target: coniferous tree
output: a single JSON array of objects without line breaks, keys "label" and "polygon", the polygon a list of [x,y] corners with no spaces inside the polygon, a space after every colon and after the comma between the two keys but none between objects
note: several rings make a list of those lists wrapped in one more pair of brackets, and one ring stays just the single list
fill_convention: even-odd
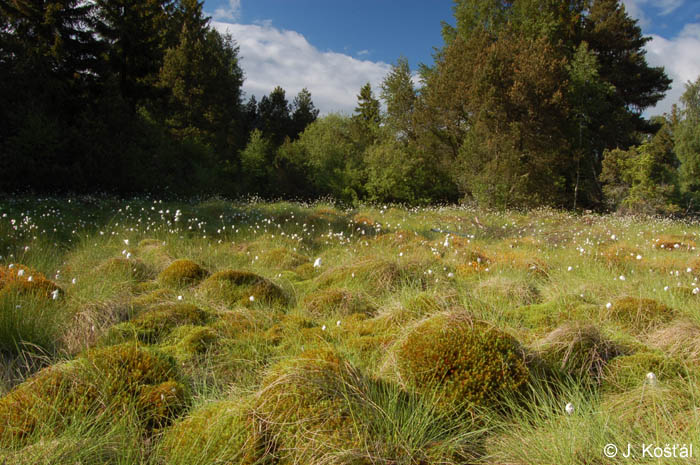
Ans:
[{"label": "coniferous tree", "polygon": [[381,121],[380,106],[380,102],[374,97],[370,83],[368,82],[361,88],[358,97],[357,95],[358,104],[355,110],[354,118],[366,125],[378,125]]},{"label": "coniferous tree", "polygon": [[311,93],[305,88],[303,88],[294,99],[291,106],[291,128],[290,137],[292,140],[297,139],[306,127],[317,119],[319,112],[315,107],[311,98]]},{"label": "coniferous tree", "polygon": [[385,78],[382,83],[382,90],[380,96],[386,102],[387,108],[386,123],[397,133],[403,137],[412,137],[413,133],[411,122],[417,96],[413,83],[408,60],[402,56],[392,68],[390,72]]},{"label": "coniferous tree", "polygon": [[171,45],[167,40],[172,36],[168,32],[174,6],[172,0],[96,0],[98,11],[98,20],[95,26],[96,31],[106,42],[108,47],[107,62],[110,69],[115,78],[122,97],[126,100],[134,111],[139,103],[156,96],[157,92],[156,86],[158,78],[158,73],[163,63],[165,49]]},{"label": "coniferous tree", "polygon": [[[657,102],[668,88],[669,81],[662,69],[648,67],[642,46],[647,42],[634,20],[629,18],[618,0],[564,1],[517,0],[506,2],[487,0],[457,0],[455,7],[456,27],[444,26],[445,46],[436,53],[434,67],[421,70],[426,83],[417,106],[414,128],[418,131],[421,150],[440,153],[443,160],[459,159],[463,161],[455,175],[465,194],[502,205],[514,202],[544,202],[565,205],[574,197],[584,206],[594,205],[601,200],[597,179],[600,173],[603,149],[610,147],[628,147],[640,132],[650,132],[655,128],[641,117],[642,111]],[[583,71],[586,55],[597,59],[597,75],[587,84]],[[586,166],[582,184],[582,160]],[[502,181],[501,187],[488,179]]]},{"label": "coniferous tree", "polygon": [[285,90],[278,85],[268,96],[263,96],[258,105],[258,115],[262,132],[267,139],[272,142],[275,147],[279,147],[290,134],[291,121],[290,106],[286,98]]},{"label": "coniferous tree", "polygon": [[160,84],[171,92],[167,122],[175,134],[181,137],[193,137],[211,145],[220,152],[233,145],[243,148],[245,136],[239,129],[243,126],[238,123],[242,111],[241,92],[243,73],[238,63],[238,49],[231,37],[223,36],[208,26],[208,19],[202,13],[202,3],[194,0],[183,0],[181,14],[184,18],[178,44],[166,52],[163,66],[160,72]]}]

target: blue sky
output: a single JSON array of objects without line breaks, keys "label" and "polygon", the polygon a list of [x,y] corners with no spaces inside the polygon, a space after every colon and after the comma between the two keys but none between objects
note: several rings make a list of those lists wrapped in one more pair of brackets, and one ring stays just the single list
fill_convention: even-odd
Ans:
[{"label": "blue sky", "polygon": [[[419,63],[431,63],[433,47],[442,45],[440,21],[452,22],[452,0],[205,0],[204,11],[211,16],[217,29],[230,32],[241,48],[241,63],[246,75],[244,91],[259,98],[280,84],[287,91],[289,101],[303,87],[310,89],[314,101],[324,114],[335,111],[352,113],[360,86],[369,81],[377,94],[379,84],[399,56],[406,56],[414,71]],[[667,113],[683,91],[683,83],[697,78],[700,73],[700,0],[622,0],[631,16],[638,19],[644,33],[653,39],[647,46],[647,59],[652,65],[663,66],[674,81],[673,88],[665,100],[647,114]]]}]

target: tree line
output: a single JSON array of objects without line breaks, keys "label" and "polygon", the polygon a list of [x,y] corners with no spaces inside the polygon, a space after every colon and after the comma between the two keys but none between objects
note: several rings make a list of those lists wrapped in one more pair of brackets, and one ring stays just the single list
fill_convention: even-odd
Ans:
[{"label": "tree line", "polygon": [[203,2],[195,0],[0,0],[0,187],[1,191],[78,192],[106,191],[121,194],[148,192],[160,194],[220,193],[230,195],[244,195],[248,177],[239,157],[253,131],[259,130],[274,143],[295,138],[319,115],[306,88],[289,103],[282,87],[259,99],[243,103],[242,86],[245,77],[239,62],[239,50],[232,37],[216,32],[203,12]]},{"label": "tree line", "polygon": [[290,104],[280,86],[257,102],[253,96],[244,104],[241,89],[244,77],[233,38],[214,32],[196,0],[76,1],[0,0],[4,20],[0,45],[3,86],[1,150],[4,189],[35,188],[131,191],[214,192],[229,195],[253,193],[267,197],[313,198],[328,195],[347,202],[363,200],[420,204],[464,199],[496,207],[551,205],[566,208],[620,209],[651,213],[680,213],[698,209],[700,195],[700,82],[689,84],[680,103],[669,116],[647,120],[642,114],[662,99],[672,83],[662,68],[648,65],[643,47],[649,40],[618,0],[455,0],[455,26],[443,24],[443,45],[435,50],[433,63],[412,71],[405,57],[398,59],[377,90],[367,84],[360,89],[353,115],[331,114],[319,118],[308,90],[301,91]]}]

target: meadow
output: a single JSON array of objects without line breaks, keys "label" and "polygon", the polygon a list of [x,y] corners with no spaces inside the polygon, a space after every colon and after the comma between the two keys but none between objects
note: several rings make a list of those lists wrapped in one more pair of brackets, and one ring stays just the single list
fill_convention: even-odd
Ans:
[{"label": "meadow", "polygon": [[500,212],[465,206],[406,208],[379,205],[344,208],[329,202],[310,203],[211,200],[170,201],[92,197],[34,198],[0,199],[0,463],[28,464],[539,464],[697,463],[700,444],[700,255],[700,223],[657,218],[568,213],[548,209]]}]

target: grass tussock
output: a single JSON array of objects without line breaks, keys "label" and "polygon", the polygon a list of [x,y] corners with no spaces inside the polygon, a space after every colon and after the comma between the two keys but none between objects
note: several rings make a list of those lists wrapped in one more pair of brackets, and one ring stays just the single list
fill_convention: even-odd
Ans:
[{"label": "grass tussock", "polygon": [[[0,464],[268,464],[353,465],[649,463],[638,457],[608,459],[602,455],[605,444],[691,444],[700,434],[698,375],[700,367],[700,268],[695,248],[700,232],[698,223],[650,218],[571,214],[550,210],[495,212],[464,206],[406,209],[393,206],[346,208],[328,203],[193,201],[74,199],[70,202],[32,198],[0,200],[0,456]],[[54,231],[47,240],[35,231]]]}]

